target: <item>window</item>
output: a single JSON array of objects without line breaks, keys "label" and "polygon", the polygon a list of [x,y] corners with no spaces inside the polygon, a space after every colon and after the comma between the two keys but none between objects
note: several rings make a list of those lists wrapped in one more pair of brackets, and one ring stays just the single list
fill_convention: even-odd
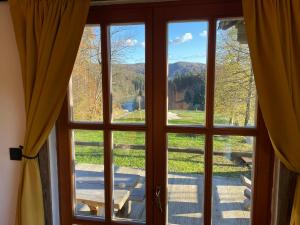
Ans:
[{"label": "window", "polygon": [[273,158],[271,145],[259,110],[240,1],[205,3],[180,2],[174,2],[91,7],[89,15],[73,70],[68,93],[57,124],[58,152],[61,224],[147,224],[151,225],[180,224],[269,224]]}]

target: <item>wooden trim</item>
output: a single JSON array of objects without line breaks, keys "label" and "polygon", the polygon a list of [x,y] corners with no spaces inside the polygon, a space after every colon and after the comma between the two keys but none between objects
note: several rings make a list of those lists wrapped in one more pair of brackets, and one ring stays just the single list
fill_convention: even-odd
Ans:
[{"label": "wooden trim", "polygon": [[208,35],[208,45],[207,68],[207,73],[206,96],[206,123],[207,127],[211,132],[211,134],[206,136],[205,143],[205,169],[204,190],[204,225],[211,225],[212,192],[212,180],[213,154],[213,139],[212,134],[214,126],[214,93],[215,71],[215,67],[216,33],[216,19],[212,18],[209,20]]},{"label": "wooden trim", "polygon": [[[117,5],[117,6],[130,5],[142,4],[147,5],[151,4],[152,6],[166,4],[166,3],[171,4],[176,4],[184,2],[192,3],[197,1],[194,0],[166,0],[162,2],[159,1],[161,0],[157,0],[155,3],[156,0],[150,0],[148,3],[147,1],[143,2],[137,0],[133,0],[131,4],[131,0],[129,0],[123,3],[124,2],[120,2],[113,0],[105,0],[107,1],[111,4],[106,5],[106,7],[109,6],[109,7]],[[197,0],[198,4],[200,2],[204,3],[207,2],[220,2],[220,0]],[[98,2],[101,3],[106,1],[96,0],[91,0],[91,3],[94,4]],[[223,0],[223,2],[231,2],[235,0],[233,0]],[[0,2],[8,2],[8,0],[0,0]],[[115,2],[117,3],[114,3]]]},{"label": "wooden trim", "polygon": [[164,128],[165,132],[170,133],[187,133],[196,134],[225,135],[233,135],[252,136],[256,136],[257,134],[257,128],[236,127],[214,127],[210,128],[201,126],[189,126],[181,125],[183,126],[177,125],[169,125]]},{"label": "wooden trim", "polygon": [[69,129],[82,129],[86,130],[84,129],[91,130],[103,130],[105,126],[104,125],[103,123],[91,122],[78,122],[71,121],[68,125]]},{"label": "wooden trim", "polygon": [[145,223],[142,223],[134,221],[129,221],[123,220],[119,219],[121,220],[116,220],[112,221],[111,225],[145,225]]},{"label": "wooden trim", "polygon": [[181,125],[183,126],[173,125],[167,125],[169,126],[165,126],[164,131],[167,133],[183,133],[200,134],[207,134],[209,131],[210,130],[205,127],[201,126],[189,126]]},{"label": "wooden trim", "polygon": [[[106,5],[96,5],[94,4],[90,7],[95,9],[94,15],[99,9],[107,12],[108,11],[116,12],[119,10],[137,10],[147,8],[157,9],[160,8],[168,8],[166,12],[174,13],[174,11],[168,11],[171,10],[175,10],[179,7],[185,9],[185,7],[189,7],[200,6],[205,8],[197,13],[195,9],[190,12],[197,17],[201,14],[202,15],[208,15],[208,13],[204,10],[209,8],[210,14],[208,17],[214,15],[217,17],[241,16],[242,10],[242,0],[172,0],[170,1],[155,2],[131,3],[124,4]],[[134,11],[134,16],[139,15],[140,14]],[[117,17],[118,19],[120,15],[112,15]],[[212,7],[216,8],[212,11],[211,9]],[[229,13],[225,10],[229,8]]]},{"label": "wooden trim", "polygon": [[143,125],[135,125],[133,124],[129,125],[129,124],[127,125],[123,124],[125,125],[119,124],[114,124],[110,125],[108,129],[116,131],[145,131],[147,130],[147,126]]},{"label": "wooden trim", "polygon": [[252,208],[252,225],[265,224],[270,224],[271,220],[271,213],[272,191],[273,181],[274,159],[274,151],[271,143],[269,137],[265,124],[263,120],[261,112],[258,106],[258,116],[257,118],[258,134],[256,138],[256,146],[253,172],[254,180],[254,185],[252,189],[253,193]]},{"label": "wooden trim", "polygon": [[145,121],[147,129],[146,136],[146,143],[145,141],[146,147],[146,184],[146,224],[153,224],[154,212],[153,189],[154,191],[154,155],[152,150],[153,148],[153,127],[152,123],[153,119],[153,108],[154,108],[152,96],[153,96],[153,62],[153,10],[148,8],[144,13],[145,17],[145,45],[146,43],[145,50],[146,58],[145,67],[145,92],[146,96],[145,115],[146,121]]},{"label": "wooden trim", "polygon": [[69,225],[74,224],[78,224],[82,225],[80,224],[89,225],[98,225],[102,223],[103,224],[105,224],[105,219],[103,218],[90,217],[78,216],[74,216],[72,219],[72,223]]},{"label": "wooden trim", "polygon": [[58,119],[56,123],[57,147],[58,176],[59,184],[59,196],[60,218],[60,223],[63,225],[71,224],[73,213],[73,190],[72,186],[73,180],[72,163],[73,161],[71,151],[72,151],[71,146],[71,134],[68,128],[69,113],[68,108],[68,97],[66,97],[63,105]]},{"label": "wooden trim", "polygon": [[[129,23],[144,23],[145,21],[145,15],[147,15],[147,11],[149,11],[149,9],[148,9],[142,5],[139,4],[134,7],[119,7],[121,8],[115,7],[113,10],[110,8],[114,6],[106,7],[108,6],[96,6],[90,7],[89,15],[88,18],[87,23],[92,23],[92,24],[98,21],[102,21],[100,22],[108,25],[122,23],[126,22]],[[123,13],[126,12],[126,14]]]},{"label": "wooden trim", "polygon": [[[162,213],[158,206],[157,202],[155,202],[154,206],[154,224],[160,225],[166,224],[167,210],[167,195],[166,191],[167,179],[167,159],[166,138],[166,134],[164,130],[164,126],[166,125],[166,116],[167,106],[166,102],[167,88],[167,79],[166,75],[167,67],[167,61],[166,57],[167,51],[166,46],[167,40],[166,25],[163,19],[163,11],[154,10],[153,19],[153,33],[156,35],[153,35],[153,58],[153,107],[153,148],[152,150],[154,155],[156,166],[154,166],[154,187],[161,187],[161,193]],[[154,197],[154,190],[153,192],[153,199]]]},{"label": "wooden trim", "polygon": [[257,128],[249,128],[239,127],[235,127],[229,128],[231,127],[225,128],[226,127],[221,127],[219,128],[215,127],[211,129],[211,134],[216,135],[227,135],[240,136],[238,135],[245,136],[256,136],[257,134]]},{"label": "wooden trim", "polygon": [[104,124],[103,123],[91,122],[69,122],[69,128],[72,129],[78,129],[97,130],[113,130],[128,131],[126,130],[133,131],[145,131],[147,130],[147,126],[142,124],[111,124],[108,122]]},{"label": "wooden trim", "polygon": [[[109,28],[106,23],[101,23],[101,46],[102,52],[101,50],[102,58],[102,80],[103,100],[103,111],[104,125],[106,126],[110,124],[111,118],[111,107],[104,107],[105,106],[111,106],[111,90],[110,67],[110,39]],[[112,135],[110,130],[104,129],[104,169],[105,191],[105,221],[109,223],[112,219],[112,189],[113,185],[112,162]]]}]

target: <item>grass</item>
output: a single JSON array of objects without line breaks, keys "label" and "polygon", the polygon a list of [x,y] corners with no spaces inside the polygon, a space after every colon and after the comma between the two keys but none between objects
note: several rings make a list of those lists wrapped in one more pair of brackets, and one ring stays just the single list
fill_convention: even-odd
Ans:
[{"label": "grass", "polygon": [[168,119],[168,124],[175,125],[183,125],[187,124],[192,125],[190,124],[196,125],[204,125],[205,123],[205,114],[203,111],[187,110],[172,110],[171,113],[175,113],[181,119]]},{"label": "grass", "polygon": [[113,120],[114,122],[127,123],[144,123],[145,121],[145,112],[144,110],[140,110],[140,111],[127,112],[121,113],[120,112],[118,116],[113,116],[114,119]]},{"label": "grass", "polygon": [[[181,119],[168,119],[168,124],[173,125],[205,125],[205,112],[203,111],[187,110],[169,110],[170,113],[174,113]],[[113,121],[117,123],[145,123],[145,113],[144,109],[139,111],[129,112],[120,112],[116,118],[116,115]],[[220,126],[224,125],[229,126],[228,119],[229,121],[229,119],[219,114],[215,114],[214,121],[215,125]],[[254,124],[254,122],[250,120],[250,124]]]},{"label": "grass", "polygon": [[[238,136],[215,136],[213,140],[214,151],[223,151],[223,155],[214,155],[213,160],[213,169],[214,175],[218,175],[234,177],[241,174],[250,175],[250,168],[231,158],[230,152],[252,152],[252,146],[250,138]],[[174,152],[168,151],[168,171],[176,173],[204,174],[204,155],[185,152]],[[114,164],[117,166],[145,169],[145,149],[116,149],[113,149],[113,156]],[[205,138],[203,135],[181,134],[168,134],[167,139],[169,147],[187,149],[191,148],[195,149],[204,150],[205,142]],[[76,163],[103,164],[103,147],[97,146],[88,146],[76,145],[75,149]],[[113,131],[113,144],[134,145],[145,145],[145,132],[131,132]],[[171,124],[195,124],[198,120],[198,124],[204,124],[204,116],[203,112],[187,111],[171,111],[176,114],[181,118],[168,121]],[[74,130],[74,137],[76,141],[87,142],[103,142],[103,131]],[[137,122],[136,117],[137,113],[135,112],[123,118],[122,122]]]}]

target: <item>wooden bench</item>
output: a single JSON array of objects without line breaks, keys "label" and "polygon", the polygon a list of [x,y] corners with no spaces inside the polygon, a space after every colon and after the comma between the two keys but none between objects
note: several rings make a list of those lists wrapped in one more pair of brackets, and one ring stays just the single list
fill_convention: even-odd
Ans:
[{"label": "wooden bench", "polygon": [[[81,189],[76,191],[76,199],[77,203],[81,203],[86,204],[89,208],[92,215],[103,216],[104,216],[105,201],[103,200],[105,199],[103,190],[95,190]],[[128,200],[130,193],[128,190],[115,190],[114,193],[114,204],[113,206],[116,211],[122,211],[122,213],[129,214],[130,212],[130,208],[128,205]]]},{"label": "wooden bench", "polygon": [[[104,191],[104,169],[103,165],[81,164],[76,165],[76,201],[78,208],[81,204],[88,206],[90,215],[91,214],[100,216],[104,216],[104,211],[105,205],[104,200],[105,196]],[[140,187],[140,182],[141,176],[139,173],[140,171],[129,168],[125,168],[123,167],[119,168],[115,167],[114,170],[114,187],[113,185],[114,193],[113,197],[114,201],[114,212],[117,216],[121,217],[125,217],[130,214],[131,210],[131,202],[130,197],[134,189],[133,196],[140,195],[140,193],[136,193],[136,188]]]},{"label": "wooden bench", "polygon": [[245,176],[241,175],[240,177],[241,183],[247,188],[244,191],[244,195],[246,198],[243,205],[244,209],[249,210],[250,210],[251,206],[252,190],[251,192],[252,188],[252,181]]},{"label": "wooden bench", "polygon": [[248,166],[251,168],[252,168],[252,157],[249,157],[241,156],[241,160]]}]

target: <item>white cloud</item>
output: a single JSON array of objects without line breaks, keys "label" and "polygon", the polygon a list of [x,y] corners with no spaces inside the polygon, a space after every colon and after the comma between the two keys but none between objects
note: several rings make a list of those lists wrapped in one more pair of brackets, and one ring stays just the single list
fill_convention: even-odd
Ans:
[{"label": "white cloud", "polygon": [[191,33],[186,33],[180,37],[176,37],[175,39],[170,41],[170,42],[175,44],[179,44],[189,41],[193,39],[193,37]]},{"label": "white cloud", "polygon": [[193,37],[191,33],[185,33],[182,37],[182,42],[184,42],[192,40]]},{"label": "white cloud", "polygon": [[134,46],[139,42],[135,39],[128,39],[126,40],[125,41],[125,45],[130,47]]},{"label": "white cloud", "polygon": [[145,42],[142,42],[140,43],[143,48],[145,48]]},{"label": "white cloud", "polygon": [[202,37],[206,37],[207,35],[207,30],[203,30],[199,35]]}]

